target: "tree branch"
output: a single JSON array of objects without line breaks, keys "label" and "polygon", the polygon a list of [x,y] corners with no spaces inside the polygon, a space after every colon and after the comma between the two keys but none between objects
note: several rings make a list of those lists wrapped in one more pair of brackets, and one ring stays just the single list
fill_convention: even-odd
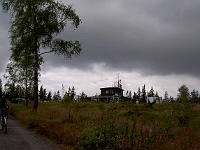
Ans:
[{"label": "tree branch", "polygon": [[43,52],[38,55],[40,56],[44,54],[49,53],[56,52],[56,50],[52,50],[44,52]]}]

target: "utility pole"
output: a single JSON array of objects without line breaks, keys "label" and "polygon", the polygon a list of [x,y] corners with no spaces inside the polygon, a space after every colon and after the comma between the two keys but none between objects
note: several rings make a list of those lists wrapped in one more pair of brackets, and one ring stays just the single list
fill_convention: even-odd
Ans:
[{"label": "utility pole", "polygon": [[118,84],[118,88],[120,88],[119,77],[119,73],[117,74],[118,82],[117,80]]}]

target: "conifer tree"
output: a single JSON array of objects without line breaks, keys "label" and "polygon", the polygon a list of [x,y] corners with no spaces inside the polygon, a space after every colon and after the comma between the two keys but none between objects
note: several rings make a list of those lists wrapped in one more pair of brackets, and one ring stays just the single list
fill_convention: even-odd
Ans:
[{"label": "conifer tree", "polygon": [[137,93],[137,99],[140,103],[141,99],[141,93],[140,88],[139,86]]},{"label": "conifer tree", "polygon": [[47,100],[50,101],[52,100],[52,95],[50,91],[47,96]]},{"label": "conifer tree", "polygon": [[167,102],[169,101],[168,92],[166,90],[164,96],[164,101]]},{"label": "conifer tree", "polygon": [[153,87],[152,86],[148,94],[149,97],[154,97],[155,96]]},{"label": "conifer tree", "polygon": [[145,83],[144,86],[142,88],[142,102],[146,102],[146,94]]},{"label": "conifer tree", "polygon": [[75,95],[76,95],[75,89],[73,85],[71,92],[71,99],[73,100]]}]

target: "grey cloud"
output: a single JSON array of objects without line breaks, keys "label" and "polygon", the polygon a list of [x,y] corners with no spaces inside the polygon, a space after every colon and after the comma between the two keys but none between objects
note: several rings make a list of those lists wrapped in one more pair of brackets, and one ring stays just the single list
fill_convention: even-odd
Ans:
[{"label": "grey cloud", "polygon": [[132,0],[122,1],[118,0],[114,1],[110,0],[94,1],[84,0],[86,1],[75,0],[63,1],[67,4],[71,4],[73,3],[77,13],[81,18],[83,22],[77,30],[74,31],[68,27],[61,35],[62,38],[69,40],[79,40],[82,44],[83,52],[81,55],[70,60],[65,60],[61,57],[50,55],[44,56],[45,63],[44,68],[65,66],[87,70],[91,69],[92,64],[97,63],[105,63],[105,66],[111,70],[138,71],[144,75],[151,75],[188,74],[194,76],[199,76],[198,65],[200,62],[200,51],[199,53],[200,43],[199,41],[200,37],[200,2],[196,0],[192,0],[188,2],[183,0],[153,0],[149,1],[143,0]]},{"label": "grey cloud", "polygon": [[8,37],[9,37],[8,33],[9,25],[9,19],[8,15],[3,13],[2,10],[1,6],[0,9],[0,73],[4,73],[7,62],[8,62],[10,53],[9,49],[10,45],[9,47],[9,41]]},{"label": "grey cloud", "polygon": [[0,27],[1,34],[0,35],[0,72],[4,72],[5,71],[5,67],[9,59],[9,55],[10,53],[9,48],[9,44],[7,31],[3,31],[5,30]]}]

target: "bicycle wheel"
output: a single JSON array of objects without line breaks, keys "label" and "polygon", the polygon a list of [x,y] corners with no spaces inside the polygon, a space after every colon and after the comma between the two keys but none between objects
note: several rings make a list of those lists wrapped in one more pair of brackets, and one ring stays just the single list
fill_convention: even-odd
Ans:
[{"label": "bicycle wheel", "polygon": [[3,130],[4,126],[3,119],[2,121],[3,118],[4,117],[0,118],[0,129]]},{"label": "bicycle wheel", "polygon": [[4,124],[4,125],[3,129],[5,134],[7,134],[7,124]]},{"label": "bicycle wheel", "polygon": [[3,126],[3,130],[6,135],[7,131],[7,123],[6,116],[4,116],[3,119],[4,119]]}]

